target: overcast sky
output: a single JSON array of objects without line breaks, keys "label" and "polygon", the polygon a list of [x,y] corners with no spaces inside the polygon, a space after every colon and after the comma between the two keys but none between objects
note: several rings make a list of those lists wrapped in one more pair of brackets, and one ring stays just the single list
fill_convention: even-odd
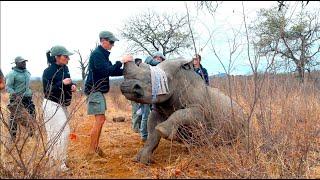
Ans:
[{"label": "overcast sky", "polygon": [[[98,35],[100,31],[107,30],[112,32],[121,40],[115,43],[110,58],[113,63],[121,57],[125,52],[126,42],[119,35],[119,30],[123,25],[127,18],[134,15],[139,12],[143,12],[148,8],[161,12],[175,12],[186,13],[185,6],[183,1],[174,2],[170,1],[158,2],[159,1],[127,2],[111,2],[107,1],[103,2],[53,2],[49,1],[45,2],[5,2],[1,1],[1,69],[5,75],[12,69],[14,58],[19,55],[29,60],[27,67],[33,77],[41,77],[44,69],[47,67],[45,52],[55,45],[62,45],[71,51],[79,49],[83,56],[88,57],[90,51],[98,41]],[[219,34],[227,29],[238,26],[241,22],[241,15],[242,9],[241,2],[223,2],[216,15],[215,20],[213,25],[217,27],[217,34],[215,37],[219,43],[226,42],[224,36]],[[222,72],[222,68],[217,59],[213,55],[209,47],[204,49],[201,55],[203,58],[202,63],[207,69],[210,75]],[[269,7],[276,4],[276,1],[270,2],[255,2],[249,1],[244,3],[248,16],[253,16],[258,9],[264,7]],[[81,79],[77,55],[72,55],[68,65],[73,79]],[[198,19],[210,26],[212,21],[212,17],[198,12]],[[205,29],[200,26],[192,27],[202,34],[203,40],[208,34]],[[187,2],[192,15],[196,15],[195,2]],[[239,62],[239,66],[234,73],[245,73],[244,62]],[[186,58],[194,53],[189,51]],[[197,43],[201,44],[201,40]]]}]

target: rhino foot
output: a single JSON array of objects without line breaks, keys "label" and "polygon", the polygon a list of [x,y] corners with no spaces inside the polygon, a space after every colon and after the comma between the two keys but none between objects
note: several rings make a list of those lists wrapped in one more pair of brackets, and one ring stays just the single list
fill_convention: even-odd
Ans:
[{"label": "rhino foot", "polygon": [[133,160],[134,162],[138,162],[142,163],[146,165],[150,165],[151,163],[155,163],[154,162],[151,158],[151,153],[149,153],[143,150],[141,150],[136,156]]}]

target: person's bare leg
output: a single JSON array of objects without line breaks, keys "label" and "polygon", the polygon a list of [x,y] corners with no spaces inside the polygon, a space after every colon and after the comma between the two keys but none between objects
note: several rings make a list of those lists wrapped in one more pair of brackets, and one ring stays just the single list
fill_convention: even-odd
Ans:
[{"label": "person's bare leg", "polygon": [[98,148],[99,140],[101,132],[102,127],[105,121],[105,115],[95,115],[95,123],[92,129],[91,134],[91,142],[89,150],[89,152],[96,152]]}]

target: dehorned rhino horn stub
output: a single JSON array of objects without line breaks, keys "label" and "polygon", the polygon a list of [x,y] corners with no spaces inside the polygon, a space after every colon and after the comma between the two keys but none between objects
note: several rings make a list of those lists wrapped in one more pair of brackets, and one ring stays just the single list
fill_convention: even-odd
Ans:
[{"label": "dehorned rhino horn stub", "polygon": [[126,79],[132,77],[135,73],[139,72],[139,67],[133,62],[135,61],[130,61],[132,62],[128,62],[124,64],[124,78]]}]

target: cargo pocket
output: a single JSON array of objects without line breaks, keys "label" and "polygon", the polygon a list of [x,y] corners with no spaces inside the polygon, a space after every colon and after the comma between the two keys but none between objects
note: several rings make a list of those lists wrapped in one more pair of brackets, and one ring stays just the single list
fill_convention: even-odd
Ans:
[{"label": "cargo pocket", "polygon": [[104,114],[104,111],[103,111],[101,99],[98,93],[94,93],[89,96],[88,103],[88,112],[89,116],[91,114]]}]

